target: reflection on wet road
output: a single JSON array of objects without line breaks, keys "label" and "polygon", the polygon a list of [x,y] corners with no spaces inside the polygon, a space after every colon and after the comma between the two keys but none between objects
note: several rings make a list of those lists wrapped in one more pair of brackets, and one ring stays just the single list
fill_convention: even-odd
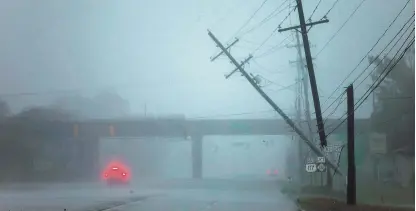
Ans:
[{"label": "reflection on wet road", "polygon": [[171,191],[164,195],[151,198],[138,202],[129,204],[111,209],[109,210],[128,211],[134,211],[138,210],[149,211],[158,211],[162,210],[179,211],[187,210],[196,211],[255,211],[259,210],[264,211],[293,211],[297,210],[294,204],[289,201],[282,195],[277,192],[248,191],[224,190],[210,190],[201,189],[197,190],[179,190]]},{"label": "reflection on wet road", "polygon": [[289,211],[295,211],[297,206],[286,197],[280,193],[276,184],[270,181],[265,182],[220,180],[182,180],[149,181],[133,184],[129,187],[114,187],[110,188],[98,183],[68,184],[38,185],[34,188],[30,188],[24,189],[23,184],[19,188],[4,188],[0,192],[0,210],[29,210],[33,211],[40,210],[44,211],[61,210],[102,210],[107,208],[109,210],[124,210],[128,211],[133,210],[153,211],[160,210],[178,211],[187,210],[193,211],[218,210],[225,210],[229,211],[236,210],[240,211],[251,210],[259,210],[266,211],[270,210]]}]

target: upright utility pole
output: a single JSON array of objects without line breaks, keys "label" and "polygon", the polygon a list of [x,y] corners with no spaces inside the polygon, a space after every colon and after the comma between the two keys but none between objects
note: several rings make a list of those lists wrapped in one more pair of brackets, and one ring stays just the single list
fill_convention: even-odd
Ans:
[{"label": "upright utility pole", "polygon": [[325,134],[321,110],[319,96],[317,88],[315,75],[313,66],[311,53],[310,50],[310,46],[307,33],[308,32],[306,27],[328,22],[328,20],[326,19],[319,21],[306,24],[301,0],[297,0],[297,8],[299,16],[300,25],[278,30],[280,32],[295,29],[296,31],[299,27],[302,35],[302,39],[305,53],[306,64],[307,64],[310,82],[311,88],[314,104],[317,123],[321,146],[324,147],[327,145],[326,136]]},{"label": "upright utility pole", "polygon": [[[298,33],[297,31],[296,36],[297,45],[293,46],[287,46],[290,47],[295,47],[297,48],[298,56],[298,60],[296,63],[298,64],[298,68],[300,69],[302,77],[303,92],[305,107],[305,114],[308,125],[308,129],[309,139],[313,141],[313,134],[311,126],[312,122],[310,109],[309,98],[309,82],[308,84],[309,79],[307,72],[305,69],[305,61],[303,57],[302,56],[302,52],[301,47],[304,46],[300,43],[299,32]],[[327,169],[326,174],[327,181],[326,183],[327,187],[331,190],[333,182],[331,171]],[[323,186],[323,173],[320,173],[321,186],[322,184]],[[311,177],[312,182],[311,182],[313,185],[313,177]]]},{"label": "upright utility pole", "polygon": [[348,132],[347,130],[348,142],[348,160],[347,193],[347,204],[351,205],[355,205],[356,203],[356,175],[355,160],[355,156],[354,123],[354,91],[353,86],[352,84],[348,86],[347,91],[347,110],[348,114],[347,118]]}]

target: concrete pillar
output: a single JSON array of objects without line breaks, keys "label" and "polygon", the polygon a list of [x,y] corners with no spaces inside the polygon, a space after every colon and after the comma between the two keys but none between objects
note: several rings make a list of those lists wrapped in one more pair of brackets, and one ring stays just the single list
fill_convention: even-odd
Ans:
[{"label": "concrete pillar", "polygon": [[199,179],[201,179],[203,174],[203,136],[201,135],[193,135],[191,136],[192,154],[192,178]]},{"label": "concrete pillar", "polygon": [[75,139],[76,143],[76,151],[77,151],[74,155],[78,157],[73,158],[77,161],[78,165],[77,173],[78,179],[83,180],[95,180],[99,179],[100,175],[99,167],[98,163],[99,159],[99,137],[83,137]]}]

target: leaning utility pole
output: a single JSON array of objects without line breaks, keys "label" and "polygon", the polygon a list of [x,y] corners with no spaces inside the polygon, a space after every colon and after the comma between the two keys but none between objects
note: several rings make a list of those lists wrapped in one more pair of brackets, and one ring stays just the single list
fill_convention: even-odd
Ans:
[{"label": "leaning utility pole", "polygon": [[[309,93],[308,74],[303,74],[306,73],[305,66],[304,58],[302,57],[301,46],[303,46],[300,42],[299,35],[298,31],[296,34],[296,38],[297,44],[292,46],[287,46],[290,47],[296,47],[297,49],[298,55],[298,59],[296,62],[299,66],[297,67],[300,68],[303,76],[302,80],[303,84],[303,91],[305,106],[305,111],[306,119],[308,124],[308,128],[309,136],[310,140],[313,140],[313,135],[311,125],[312,124],[310,108],[309,101]],[[333,184],[333,180],[331,171],[327,169],[326,174],[326,186],[330,189],[332,189]],[[320,174],[321,185],[323,185],[323,182],[324,176],[322,172]],[[290,63],[294,63],[295,62],[290,62]],[[313,180],[313,177],[310,179]]]},{"label": "leaning utility pole", "polygon": [[[256,90],[272,107],[283,119],[306,143],[311,149],[315,153],[319,156],[324,157],[326,162],[330,168],[334,169],[335,172],[341,175],[343,174],[339,170],[336,165],[329,161],[319,148],[311,141],[307,137],[295,124],[282,110],[282,109],[275,104],[265,92],[261,89],[257,83],[256,78],[252,78],[242,67],[244,63],[239,64],[235,59],[215,36],[208,30],[208,34],[222,51],[231,61],[238,69],[239,71],[249,82]],[[249,59],[252,56],[250,55]]]},{"label": "leaning utility pole", "polygon": [[347,121],[348,128],[347,130],[348,144],[347,142],[348,148],[347,147],[348,155],[348,164],[347,185],[347,204],[351,205],[355,205],[356,203],[356,176],[355,157],[355,153],[354,120],[354,110],[355,112],[354,103],[354,91],[353,86],[352,84],[348,86],[347,91],[347,114],[348,112]]},{"label": "leaning utility pole", "polygon": [[307,64],[310,81],[311,88],[314,104],[319,136],[320,138],[321,147],[325,147],[327,144],[322,115],[320,104],[319,96],[317,88],[315,75],[313,66],[311,53],[310,50],[310,46],[307,33],[309,32],[306,27],[329,22],[328,19],[325,19],[315,22],[306,23],[305,20],[302,3],[301,0],[296,0],[297,4],[297,8],[299,16],[300,25],[278,30],[280,32],[295,29],[296,31],[299,27],[302,35],[303,44],[305,53],[306,63]]}]

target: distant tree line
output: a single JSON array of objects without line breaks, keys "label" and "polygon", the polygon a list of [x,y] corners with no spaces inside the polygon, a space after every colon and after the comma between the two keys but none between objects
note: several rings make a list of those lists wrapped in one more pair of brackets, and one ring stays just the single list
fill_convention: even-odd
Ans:
[{"label": "distant tree line", "polygon": [[397,62],[398,62],[394,68],[386,78],[374,92],[374,108],[371,116],[372,130],[378,132],[386,134],[387,138],[388,151],[401,150],[407,152],[414,156],[415,142],[415,70],[415,56],[414,45],[412,50],[406,53],[404,57],[401,60],[397,61],[391,58],[387,58],[381,59],[377,57],[371,56],[367,59],[372,62],[373,66],[377,65],[371,76],[373,81],[376,81],[380,74],[384,75],[390,67]]},{"label": "distant tree line", "polygon": [[[0,182],[17,181],[44,180],[61,180],[68,176],[67,168],[70,158],[63,156],[55,156],[51,154],[63,154],[66,149],[65,140],[47,140],[37,137],[31,137],[31,134],[25,134],[23,126],[16,125],[6,131],[1,129],[0,138],[0,164],[2,168],[0,176]],[[29,108],[13,115],[8,105],[5,101],[0,101],[0,127],[18,121],[34,125],[38,122],[45,120],[52,121],[56,120],[63,121],[99,118],[110,118],[126,116],[129,112],[129,103],[114,92],[103,92],[92,98],[88,98],[79,96],[67,97],[59,99],[50,106]]]}]

